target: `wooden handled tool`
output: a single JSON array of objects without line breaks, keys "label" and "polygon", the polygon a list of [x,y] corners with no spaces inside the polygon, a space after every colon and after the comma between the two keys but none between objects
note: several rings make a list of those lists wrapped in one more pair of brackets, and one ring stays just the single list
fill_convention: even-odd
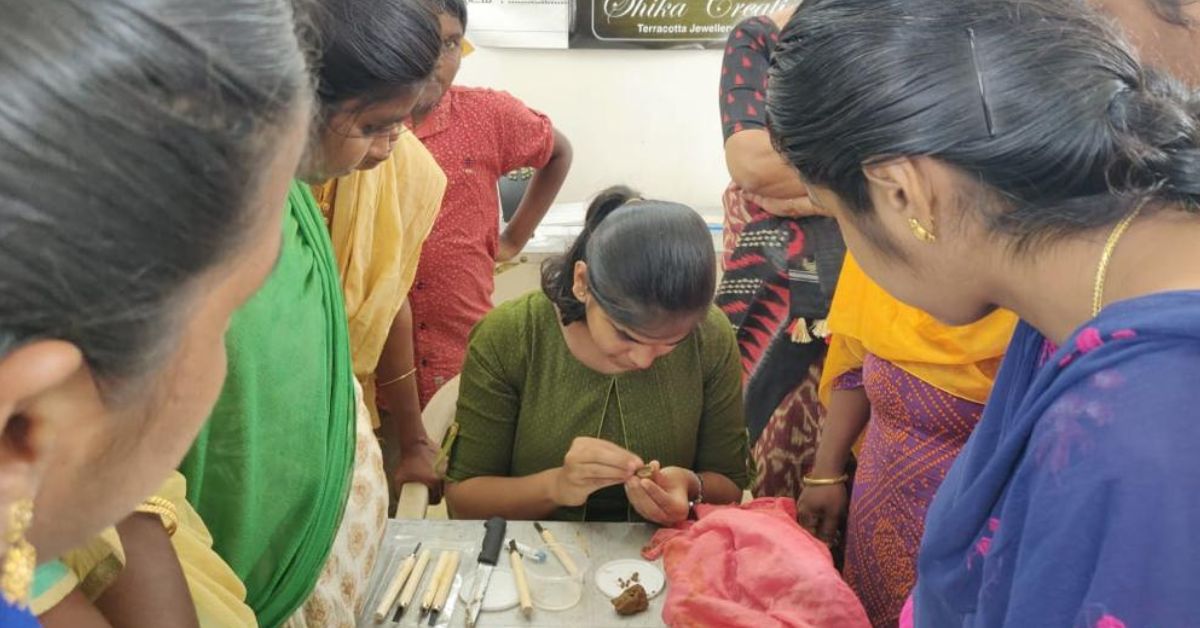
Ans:
[{"label": "wooden handled tool", "polygon": [[440,553],[431,579],[425,590],[421,605],[421,610],[422,616],[427,613],[433,605],[451,554],[451,550],[445,550]]},{"label": "wooden handled tool", "polygon": [[380,601],[374,616],[377,623],[383,621],[387,618],[389,611],[396,602],[398,596],[413,571],[421,545],[419,542],[411,554],[403,561]]},{"label": "wooden handled tool", "polygon": [[414,568],[400,595],[396,612],[393,618],[393,622],[398,622],[412,602],[431,558],[431,551],[427,549],[421,552],[417,560]]},{"label": "wooden handled tool", "polygon": [[527,619],[531,617],[533,609],[529,587],[525,572],[521,553],[517,546],[516,541],[512,540],[510,543],[510,561],[519,597],[519,607],[522,615]]},{"label": "wooden handled tool", "polygon": [[440,612],[444,607],[450,591],[453,584],[454,578],[457,573],[461,555],[459,551],[452,551],[445,572],[441,581],[436,595],[434,604],[431,609],[435,612]]},{"label": "wooden handled tool", "polygon": [[549,530],[545,529],[540,523],[534,522],[535,527],[552,552],[563,566],[570,576],[577,576],[579,572],[575,563],[558,542]]}]

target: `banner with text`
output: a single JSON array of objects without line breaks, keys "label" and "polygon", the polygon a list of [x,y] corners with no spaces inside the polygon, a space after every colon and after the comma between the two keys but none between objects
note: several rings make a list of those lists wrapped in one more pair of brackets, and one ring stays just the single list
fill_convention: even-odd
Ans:
[{"label": "banner with text", "polygon": [[570,44],[571,48],[681,48],[720,47],[736,24],[752,16],[769,14],[795,4],[794,0],[573,0]]}]

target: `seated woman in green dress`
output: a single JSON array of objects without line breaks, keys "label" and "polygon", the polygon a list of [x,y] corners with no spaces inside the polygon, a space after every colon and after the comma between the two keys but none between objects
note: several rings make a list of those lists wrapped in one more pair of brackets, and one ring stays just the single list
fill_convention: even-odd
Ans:
[{"label": "seated woman in green dress", "polygon": [[609,521],[646,520],[669,526],[686,519],[693,502],[737,503],[747,482],[747,437],[744,424],[739,359],[735,336],[726,317],[711,305],[717,279],[713,241],[703,220],[690,208],[674,203],[643,200],[628,188],[618,187],[604,191],[589,207],[584,230],[567,253],[543,268],[542,290],[503,304],[483,319],[471,334],[456,413],[459,431],[450,456],[446,497],[454,517]]}]

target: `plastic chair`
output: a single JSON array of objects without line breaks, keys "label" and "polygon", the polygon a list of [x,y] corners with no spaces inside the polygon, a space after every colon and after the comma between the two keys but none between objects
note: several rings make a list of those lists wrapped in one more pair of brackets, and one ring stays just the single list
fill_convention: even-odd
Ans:
[{"label": "plastic chair", "polygon": [[[422,414],[422,419],[427,435],[435,442],[441,444],[455,417],[459,392],[459,377],[456,376],[440,388],[427,405]],[[396,519],[425,519],[429,506],[429,488],[419,483],[406,483],[401,487],[396,512]]]}]

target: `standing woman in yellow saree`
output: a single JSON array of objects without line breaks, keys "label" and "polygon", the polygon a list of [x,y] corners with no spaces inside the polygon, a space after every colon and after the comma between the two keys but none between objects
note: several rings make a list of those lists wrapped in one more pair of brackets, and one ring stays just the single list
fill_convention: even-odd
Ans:
[{"label": "standing woman in yellow saree", "polygon": [[[415,278],[421,248],[437,217],[447,180],[436,160],[412,132],[398,125],[390,135],[376,139],[357,171],[313,188],[330,232],[346,304],[354,374],[363,389],[365,402],[382,445],[385,467],[396,491],[407,481],[423,482],[434,492],[441,485],[435,469],[435,447],[424,430],[415,377],[412,312],[406,298]],[[389,411],[383,412],[376,406],[377,396]]]},{"label": "standing woman in yellow saree", "polygon": [[387,496],[381,456],[354,378],[346,310],[330,236],[310,186],[353,172],[377,140],[388,137],[409,113],[438,58],[440,43],[435,19],[427,9],[412,0],[328,0],[323,2],[315,23],[322,45],[317,80],[320,114],[319,126],[289,197],[280,260],[263,290],[236,314],[227,337],[231,368],[214,415],[181,468],[188,481],[188,497],[212,532],[215,548],[247,585],[247,600],[263,626],[354,626],[386,518]]}]

